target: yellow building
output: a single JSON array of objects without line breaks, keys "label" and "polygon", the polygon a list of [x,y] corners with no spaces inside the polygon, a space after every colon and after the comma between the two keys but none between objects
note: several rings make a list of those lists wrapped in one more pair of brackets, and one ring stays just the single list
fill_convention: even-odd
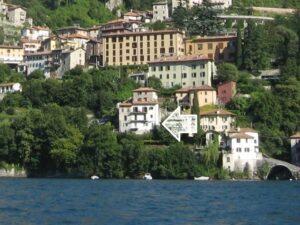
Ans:
[{"label": "yellow building", "polygon": [[24,53],[24,49],[23,48],[19,46],[1,45],[0,46],[0,63],[9,64],[13,64],[15,65],[20,64],[23,60]]},{"label": "yellow building", "polygon": [[184,55],[184,43],[183,41],[184,35],[182,32],[175,30],[162,30],[160,31],[134,32],[115,33],[105,34],[103,36],[103,65],[113,65],[118,66],[123,65],[146,64],[150,61],[157,59],[163,56]]},{"label": "yellow building", "polygon": [[193,103],[194,95],[194,93],[197,93],[199,107],[201,107],[207,105],[216,105],[217,103],[216,91],[214,88],[207,85],[203,85],[205,86],[188,87],[179,89],[175,92],[176,100],[178,104],[187,109],[192,107]]},{"label": "yellow building", "polygon": [[215,63],[230,62],[234,62],[236,58],[236,42],[237,38],[234,34],[230,36],[217,36],[201,37],[190,39],[185,39],[185,54],[188,55],[203,55],[215,61]]}]

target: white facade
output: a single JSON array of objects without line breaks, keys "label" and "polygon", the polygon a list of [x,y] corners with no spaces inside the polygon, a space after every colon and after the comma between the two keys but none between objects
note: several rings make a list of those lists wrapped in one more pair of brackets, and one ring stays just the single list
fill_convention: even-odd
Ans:
[{"label": "white facade", "polygon": [[291,139],[291,155],[292,163],[298,165],[300,165],[300,133],[299,133],[297,134],[296,134],[290,137]]},{"label": "white facade", "polygon": [[50,31],[48,27],[42,27],[34,26],[32,27],[24,28],[22,31],[22,37],[23,37],[30,40],[44,40],[50,37]]},{"label": "white facade", "polygon": [[219,109],[216,110],[207,112],[200,113],[200,126],[202,130],[206,132],[210,131],[214,131],[219,133],[223,133],[228,134],[226,133],[234,128],[235,120],[235,114],[232,113],[225,110]]},{"label": "white facade", "polygon": [[[172,0],[172,11],[173,13],[174,9],[181,5],[182,7],[187,8],[192,8],[194,6],[201,5],[203,2],[203,0]],[[217,8],[225,9],[229,8],[232,4],[232,0],[209,0],[211,3],[216,4],[217,4]]]},{"label": "white facade", "polygon": [[154,22],[159,21],[164,21],[168,19],[169,17],[168,3],[166,2],[156,2],[158,3],[153,3],[153,17],[152,21]]},{"label": "white facade", "polygon": [[225,9],[229,8],[232,4],[232,0],[210,0],[210,2],[214,4],[218,4],[218,8]]},{"label": "white facade", "polygon": [[158,102],[158,98],[157,91],[151,88],[145,88],[140,88],[133,91],[133,98],[127,101],[118,104],[119,118],[119,132],[129,132],[131,131],[137,134],[143,134],[149,132],[156,126],[160,124],[160,110]]},{"label": "white facade", "polygon": [[200,86],[206,85],[211,86],[211,82],[215,69],[215,65],[213,61],[205,57],[201,56],[173,56],[169,57],[163,57],[159,59],[149,62],[149,77],[153,76],[160,79],[162,83],[163,87],[169,88],[179,84],[181,87]]},{"label": "white facade", "polygon": [[26,74],[29,75],[36,70],[40,70],[44,71],[44,74],[46,78],[50,78],[50,74],[51,58],[51,51],[46,51],[44,52],[30,53],[25,55],[24,58],[24,60],[27,70]]},{"label": "white facade", "polygon": [[18,46],[0,45],[0,63],[9,64],[20,64],[23,60],[24,53],[24,49],[23,48]]},{"label": "white facade", "polygon": [[2,100],[8,92],[9,93],[22,92],[22,87],[20,83],[0,83],[0,100]]},{"label": "white facade", "polygon": [[236,171],[243,172],[247,166],[253,175],[257,170],[257,165],[262,161],[262,155],[259,151],[259,138],[258,133],[254,130],[250,128],[237,128],[237,129],[230,131],[228,137],[227,144],[226,142],[227,147],[226,147],[229,151],[223,153],[223,168],[232,171]]}]

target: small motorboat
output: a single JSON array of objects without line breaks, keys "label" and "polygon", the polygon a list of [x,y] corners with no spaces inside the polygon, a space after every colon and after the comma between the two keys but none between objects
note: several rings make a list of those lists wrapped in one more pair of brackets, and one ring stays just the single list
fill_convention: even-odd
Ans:
[{"label": "small motorboat", "polygon": [[90,177],[92,178],[90,179],[94,180],[98,180],[100,178],[98,176],[94,175]]},{"label": "small motorboat", "polygon": [[210,180],[210,177],[202,176],[198,177],[194,177],[194,180],[203,181]]},{"label": "small motorboat", "polygon": [[145,173],[145,176],[144,174],[143,179],[148,180],[152,180],[152,177],[150,173]]}]

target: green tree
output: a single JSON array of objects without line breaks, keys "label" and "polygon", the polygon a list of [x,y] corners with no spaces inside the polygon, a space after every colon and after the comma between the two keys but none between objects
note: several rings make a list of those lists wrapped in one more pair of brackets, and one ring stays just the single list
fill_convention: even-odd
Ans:
[{"label": "green tree", "polygon": [[209,143],[207,147],[205,148],[204,149],[202,153],[202,158],[205,165],[210,166],[216,166],[220,155],[219,148],[219,146],[218,135],[215,135],[213,142]]},{"label": "green tree", "polygon": [[173,12],[172,16],[173,22],[175,27],[181,29],[185,29],[186,27],[187,17],[188,19],[188,13],[189,13],[187,9],[181,6],[178,6]]},{"label": "green tree", "polygon": [[218,66],[218,80],[222,82],[233,80],[233,81],[237,81],[238,79],[238,71],[237,67],[233,64],[227,63],[223,63]]},{"label": "green tree", "polygon": [[237,27],[237,36],[236,57],[236,62],[237,68],[241,68],[243,63],[243,54],[242,43],[243,45],[242,40],[242,29],[243,23],[240,21],[239,20]]},{"label": "green tree", "polygon": [[162,87],[162,83],[160,79],[155,77],[156,76],[152,76],[148,78],[147,82],[147,86],[150,87],[155,88],[153,89],[160,90]]}]

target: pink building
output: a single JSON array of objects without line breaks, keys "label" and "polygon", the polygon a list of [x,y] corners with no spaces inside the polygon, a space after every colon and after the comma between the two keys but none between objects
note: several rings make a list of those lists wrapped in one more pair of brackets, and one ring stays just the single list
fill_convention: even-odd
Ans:
[{"label": "pink building", "polygon": [[219,84],[217,90],[218,94],[218,98],[219,102],[225,104],[229,103],[236,93],[236,82],[234,81],[227,81],[227,82]]}]

